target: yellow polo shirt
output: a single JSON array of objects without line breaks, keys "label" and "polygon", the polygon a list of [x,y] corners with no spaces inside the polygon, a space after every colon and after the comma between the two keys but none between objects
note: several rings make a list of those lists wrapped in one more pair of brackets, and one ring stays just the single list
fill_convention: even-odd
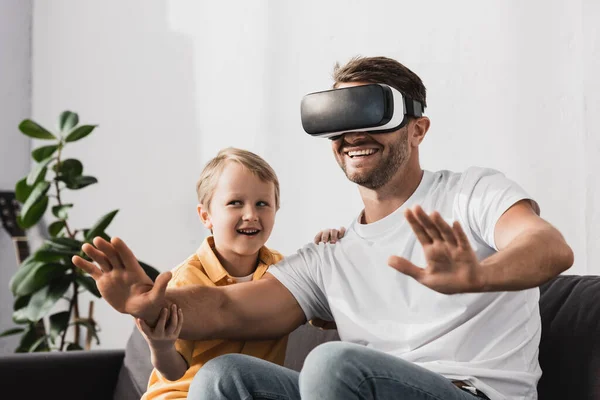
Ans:
[{"label": "yellow polo shirt", "polygon": [[[200,368],[209,360],[223,354],[234,353],[246,354],[264,359],[283,366],[288,336],[275,340],[253,341],[214,340],[200,341],[194,341],[178,339],[175,345],[177,350],[185,359],[190,367],[186,372],[183,377],[176,381],[170,381],[166,379],[155,369],[151,373],[146,393],[142,396],[141,400],[149,400],[186,399],[191,381]],[[169,283],[168,287],[179,287],[187,285],[223,286],[235,284],[235,278],[229,275],[220,263],[213,250],[214,246],[213,236],[209,236],[203,242],[199,249],[191,256],[181,264],[172,270],[172,278]],[[266,271],[269,265],[276,263],[283,258],[281,254],[263,246],[259,252],[259,264],[253,275],[252,280],[260,279]]]}]

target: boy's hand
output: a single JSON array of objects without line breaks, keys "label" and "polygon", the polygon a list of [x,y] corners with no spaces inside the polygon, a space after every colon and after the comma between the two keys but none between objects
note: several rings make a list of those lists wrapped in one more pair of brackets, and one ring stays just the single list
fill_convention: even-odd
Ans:
[{"label": "boy's hand", "polygon": [[328,229],[320,231],[314,238],[314,244],[318,244],[321,242],[326,243],[328,242],[332,244],[336,243],[340,239],[344,236],[346,228],[342,227],[338,230],[334,229]]},{"label": "boy's hand", "polygon": [[144,320],[137,318],[135,320],[137,327],[147,342],[151,349],[155,352],[159,352],[169,350],[173,348],[175,342],[178,338],[183,325],[183,314],[181,309],[173,303],[170,308],[163,308],[160,313],[160,316],[155,327],[151,328]]}]

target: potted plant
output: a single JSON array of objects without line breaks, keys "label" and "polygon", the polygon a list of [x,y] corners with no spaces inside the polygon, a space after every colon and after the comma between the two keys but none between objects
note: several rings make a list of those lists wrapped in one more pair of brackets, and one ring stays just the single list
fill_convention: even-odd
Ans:
[{"label": "potted plant", "polygon": [[[0,337],[21,334],[21,340],[15,352],[64,351],[84,349],[81,342],[81,328],[86,329],[85,349],[91,349],[92,337],[99,344],[98,334],[99,327],[93,318],[93,301],[89,306],[87,316],[83,318],[80,306],[80,294],[85,291],[101,298],[94,280],[84,272],[72,264],[71,259],[74,254],[89,259],[81,250],[82,245],[97,236],[110,240],[106,230],[118,212],[113,210],[100,217],[92,227],[81,229],[74,228],[69,221],[69,211],[74,207],[74,203],[65,203],[63,194],[65,190],[80,190],[98,182],[94,176],[84,174],[83,164],[78,159],[62,157],[65,147],[90,135],[98,125],[79,124],[78,113],[64,110],[59,117],[57,135],[34,121],[25,118],[19,125],[19,130],[29,137],[48,141],[48,144],[34,149],[31,154],[35,162],[29,174],[16,183],[14,192],[0,192],[0,205],[3,225],[11,235],[16,245],[19,267],[11,279],[9,285],[14,297],[13,311],[13,322],[18,326],[0,333]],[[49,209],[53,221],[47,226],[47,237],[39,248],[30,254],[25,231],[40,222]],[[159,272],[148,264],[139,262],[153,281]],[[57,303],[62,299],[67,300],[63,310],[57,311],[62,303]],[[71,328],[74,335],[66,335]]]}]

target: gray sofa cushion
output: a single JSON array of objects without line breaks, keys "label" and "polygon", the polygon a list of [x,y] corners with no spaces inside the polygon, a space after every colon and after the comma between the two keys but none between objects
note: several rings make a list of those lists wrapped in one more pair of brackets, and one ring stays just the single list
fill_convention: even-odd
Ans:
[{"label": "gray sofa cushion", "polygon": [[291,333],[288,341],[284,366],[299,372],[302,368],[305,359],[310,351],[320,344],[331,341],[340,340],[336,329],[332,329],[328,330],[320,329],[308,323],[299,327]]},{"label": "gray sofa cushion", "polygon": [[126,400],[139,399],[146,390],[147,385],[152,369],[152,365],[150,359],[150,353],[149,348],[145,340],[136,327],[134,327],[126,346],[124,360],[120,370],[117,383],[114,394],[113,400]]}]

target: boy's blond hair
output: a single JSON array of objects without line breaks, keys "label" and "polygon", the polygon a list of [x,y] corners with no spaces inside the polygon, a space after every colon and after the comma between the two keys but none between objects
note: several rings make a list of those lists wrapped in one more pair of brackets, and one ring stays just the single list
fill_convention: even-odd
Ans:
[{"label": "boy's blond hair", "polygon": [[280,191],[279,182],[276,174],[272,167],[261,157],[250,151],[232,147],[228,147],[219,151],[217,155],[206,164],[196,185],[196,189],[199,203],[209,209],[213,194],[225,165],[229,162],[237,162],[248,170],[264,182],[273,182],[275,191],[275,202],[276,210],[278,210],[280,205]]}]

